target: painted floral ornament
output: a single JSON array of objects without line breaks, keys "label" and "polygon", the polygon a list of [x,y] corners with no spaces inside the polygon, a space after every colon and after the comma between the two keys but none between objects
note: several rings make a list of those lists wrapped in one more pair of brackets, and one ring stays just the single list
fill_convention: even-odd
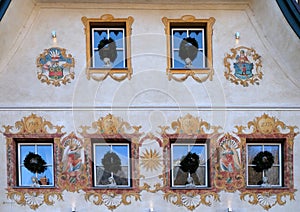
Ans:
[{"label": "painted floral ornament", "polygon": [[48,85],[51,84],[57,87],[61,85],[61,84],[65,84],[70,83],[73,78],[74,80],[74,73],[73,69],[75,65],[74,59],[71,54],[66,55],[66,49],[61,48],[57,47],[51,47],[53,48],[45,49],[44,51],[37,59],[37,67],[39,68],[38,75],[38,79],[48,84]]},{"label": "painted floral ornament", "polygon": [[226,69],[224,75],[226,79],[237,85],[239,84],[245,87],[249,86],[249,84],[259,84],[259,82],[262,78],[263,74],[261,71],[262,65],[261,56],[257,54],[253,48],[249,48],[244,46],[239,46],[241,47],[233,48],[230,50],[232,54],[227,53],[224,59],[224,65]]}]

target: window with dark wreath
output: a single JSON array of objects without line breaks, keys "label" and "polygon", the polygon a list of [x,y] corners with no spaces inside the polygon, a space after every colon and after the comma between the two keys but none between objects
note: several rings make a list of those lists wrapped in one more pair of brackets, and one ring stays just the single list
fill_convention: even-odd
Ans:
[{"label": "window with dark wreath", "polygon": [[199,140],[180,140],[180,142],[175,142],[178,140],[171,140],[171,187],[176,188],[195,188],[208,187],[209,182],[208,181],[208,172],[209,168],[208,166],[207,147],[206,140],[202,140],[198,139]]},{"label": "window with dark wreath", "polygon": [[94,163],[93,167],[94,185],[95,187],[104,188],[127,188],[132,187],[131,172],[130,141],[123,139],[98,139],[94,138],[96,139],[92,139],[93,149],[93,159]]}]

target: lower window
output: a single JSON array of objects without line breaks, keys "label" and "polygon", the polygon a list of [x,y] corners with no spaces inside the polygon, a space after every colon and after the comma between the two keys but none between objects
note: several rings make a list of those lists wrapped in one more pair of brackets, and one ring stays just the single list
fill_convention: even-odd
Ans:
[{"label": "lower window", "polygon": [[16,139],[18,164],[17,169],[18,177],[18,181],[17,185],[21,187],[26,186],[34,187],[47,186],[54,186],[54,170],[53,166],[54,162],[53,157],[53,143],[52,139],[29,139],[31,140],[23,139]]},{"label": "lower window", "polygon": [[251,143],[247,143],[247,186],[277,187],[283,187],[283,170],[282,166],[283,156],[282,151],[283,153],[283,146],[281,142],[276,142],[268,140],[260,140],[260,142]]},{"label": "lower window", "polygon": [[185,142],[187,143],[181,142],[171,144],[171,185],[173,188],[181,188],[208,187],[208,174],[207,151],[207,145],[204,143],[200,143],[193,141],[193,143]]},{"label": "lower window", "polygon": [[93,142],[94,162],[94,187],[112,187],[122,188],[122,187],[126,188],[131,187],[131,171],[130,148],[130,144],[126,139],[126,144],[124,141],[111,143],[111,141],[105,140],[101,140],[99,141]]}]

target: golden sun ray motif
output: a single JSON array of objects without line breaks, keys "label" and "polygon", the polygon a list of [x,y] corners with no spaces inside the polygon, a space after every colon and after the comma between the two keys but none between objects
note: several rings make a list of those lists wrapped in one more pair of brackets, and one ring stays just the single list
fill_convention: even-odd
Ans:
[{"label": "golden sun ray motif", "polygon": [[141,166],[145,168],[148,172],[149,170],[152,171],[157,170],[158,168],[162,166],[161,163],[161,157],[159,153],[156,150],[150,149],[150,151],[147,149],[142,153],[141,158]]}]

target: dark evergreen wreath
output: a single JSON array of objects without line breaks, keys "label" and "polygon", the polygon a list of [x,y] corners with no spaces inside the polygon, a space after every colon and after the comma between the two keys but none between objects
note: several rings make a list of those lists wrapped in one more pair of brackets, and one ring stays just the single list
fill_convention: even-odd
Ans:
[{"label": "dark evergreen wreath", "polygon": [[121,161],[119,157],[116,153],[112,152],[107,152],[102,159],[102,163],[105,171],[111,173],[111,172],[116,173],[120,170],[121,170]]},{"label": "dark evergreen wreath", "polygon": [[108,38],[104,38],[99,42],[98,47],[98,49],[101,61],[102,60],[105,58],[109,58],[111,62],[114,62],[117,56],[116,44],[114,40],[112,38],[106,39]]},{"label": "dark evergreen wreath", "polygon": [[185,156],[183,158],[180,163],[180,167],[184,172],[195,173],[199,166],[199,156],[195,153],[187,152],[189,153]]},{"label": "dark evergreen wreath", "polygon": [[24,165],[30,172],[35,173],[42,173],[46,171],[47,167],[45,166],[46,164],[45,160],[38,154],[37,154],[30,152],[29,152],[25,158],[23,162],[24,162]]},{"label": "dark evergreen wreath", "polygon": [[179,51],[179,57],[183,60],[187,59],[185,58],[189,58],[193,61],[196,57],[198,52],[198,43],[196,39],[194,38],[188,37],[186,38],[185,38],[181,41]]},{"label": "dark evergreen wreath", "polygon": [[253,167],[256,172],[261,172],[270,168],[271,168],[274,162],[274,156],[268,151],[260,151],[254,158],[252,164],[256,165]]}]

